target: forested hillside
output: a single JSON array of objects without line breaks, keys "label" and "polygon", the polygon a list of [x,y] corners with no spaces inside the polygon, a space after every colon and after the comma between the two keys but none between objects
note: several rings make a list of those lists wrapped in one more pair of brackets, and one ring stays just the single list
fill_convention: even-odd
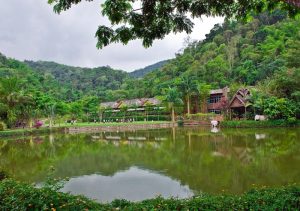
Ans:
[{"label": "forested hillside", "polygon": [[170,60],[163,60],[165,61],[161,61],[151,65],[147,66],[144,68],[139,69],[129,73],[130,76],[137,78],[141,78],[145,76],[147,74],[151,72],[160,68],[168,62]]},{"label": "forested hillside", "polygon": [[[88,68],[74,67],[60,64],[53,62],[48,62],[40,61],[36,62],[30,61],[25,61],[26,64],[30,66],[35,73],[41,77],[53,79],[62,89],[60,92],[61,96],[58,96],[59,98],[64,100],[71,101],[77,100],[81,98],[85,95],[95,96],[99,97],[103,99],[110,99],[106,92],[110,90],[116,90],[120,88],[124,81],[128,76],[126,72],[119,70],[115,70],[106,65],[106,67]],[[45,86],[52,86],[52,84],[48,84]]]},{"label": "forested hillside", "polygon": [[[252,114],[265,114],[271,119],[288,119],[293,120],[300,117],[300,21],[299,17],[292,19],[288,18],[285,12],[277,10],[271,14],[265,13],[253,16],[249,22],[238,22],[234,20],[225,20],[224,24],[220,25],[215,25],[213,29],[206,35],[206,39],[189,43],[188,47],[160,69],[147,74],[143,79],[138,82],[132,82],[132,85],[127,92],[135,96],[159,96],[164,95],[173,98],[180,96],[186,108],[190,104],[191,96],[197,96],[202,104],[206,102],[208,90],[216,88],[222,88],[229,85],[231,91],[230,96],[232,96],[238,88],[249,86],[253,87],[251,91],[252,95],[247,106],[251,106]],[[169,100],[170,103],[175,104],[176,103]]]},{"label": "forested hillside", "polygon": [[223,25],[215,25],[204,41],[190,43],[183,53],[179,54],[171,61],[160,70],[155,71],[145,76],[143,80],[140,84],[141,93],[148,95],[160,95],[163,89],[173,85],[181,79],[185,77],[191,77],[199,82],[210,84],[214,88],[229,86],[237,83],[247,85],[255,85],[260,81],[272,77],[275,73],[279,74],[288,69],[299,68],[300,49],[300,22],[299,18],[293,19],[287,19],[285,12],[277,11],[270,15],[266,13],[253,17],[252,21],[245,23],[227,20]]}]

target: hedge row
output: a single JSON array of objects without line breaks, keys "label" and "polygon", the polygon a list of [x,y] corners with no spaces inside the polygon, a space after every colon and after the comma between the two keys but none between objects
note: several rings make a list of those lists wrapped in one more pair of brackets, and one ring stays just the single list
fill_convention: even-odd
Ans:
[{"label": "hedge row", "polygon": [[[170,121],[171,117],[168,115],[164,115],[158,116],[152,115],[154,116],[126,116],[125,119],[127,120],[131,119],[135,121],[146,121],[144,120],[153,121]],[[118,119],[119,121],[124,119],[124,117],[103,117],[103,120],[117,121]]]},{"label": "hedge row", "polygon": [[221,127],[232,128],[246,128],[265,127],[287,127],[296,126],[300,126],[300,120],[293,121],[283,120],[271,120],[263,121],[245,120],[241,120],[237,121],[225,121],[221,122]]},{"label": "hedge row", "polygon": [[116,200],[110,203],[103,204],[93,201],[82,196],[75,196],[65,193],[57,192],[49,188],[45,188],[37,189],[30,185],[14,181],[10,179],[5,179],[0,184],[0,210],[300,210],[300,188],[296,186],[291,186],[274,189],[262,189],[252,190],[240,196],[224,195],[210,196],[212,195],[204,194],[188,199],[164,199],[160,197],[154,199],[146,200],[139,202],[130,202],[126,200]]}]

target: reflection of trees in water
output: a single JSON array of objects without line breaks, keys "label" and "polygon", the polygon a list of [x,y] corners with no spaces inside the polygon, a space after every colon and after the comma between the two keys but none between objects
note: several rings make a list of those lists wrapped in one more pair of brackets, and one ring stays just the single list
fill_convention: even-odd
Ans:
[{"label": "reflection of trees in water", "polygon": [[5,171],[1,171],[0,169],[0,181],[6,178],[7,178],[8,175],[7,174]]},{"label": "reflection of trees in water", "polygon": [[[291,129],[283,129],[279,133],[277,129],[264,131],[267,135],[265,140],[255,140],[255,130],[226,130],[216,134],[211,133],[208,129],[188,128],[179,128],[175,130],[171,129],[128,132],[124,133],[112,132],[108,133],[69,135],[55,134],[54,136],[30,137],[16,141],[0,141],[0,168],[8,171],[9,175],[15,175],[20,179],[32,181],[40,181],[44,179],[48,169],[52,164],[56,169],[56,175],[62,177],[71,177],[98,173],[104,175],[112,175],[120,171],[125,170],[132,166],[136,166],[160,172],[177,180],[195,190],[203,190],[207,192],[218,192],[224,189],[229,189],[233,192],[242,192],[253,184],[279,184],[289,181],[300,181],[297,165],[299,161],[299,131]],[[120,136],[119,140],[105,140],[105,136]],[[147,140],[139,140],[139,137],[145,137]]]}]

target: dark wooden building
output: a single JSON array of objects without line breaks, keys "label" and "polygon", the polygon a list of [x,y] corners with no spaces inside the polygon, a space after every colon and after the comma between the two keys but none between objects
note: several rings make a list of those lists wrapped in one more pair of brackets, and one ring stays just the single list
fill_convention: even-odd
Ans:
[{"label": "dark wooden building", "polygon": [[228,106],[230,114],[230,118],[233,119],[238,119],[245,118],[247,111],[247,107],[249,106],[250,90],[247,88],[240,88],[235,94],[230,101]]},{"label": "dark wooden building", "polygon": [[222,112],[222,110],[226,109],[228,104],[228,94],[230,90],[228,87],[223,87],[225,88],[221,89],[212,90],[211,89],[209,98],[207,102],[207,111],[208,113],[212,113],[221,114]]}]

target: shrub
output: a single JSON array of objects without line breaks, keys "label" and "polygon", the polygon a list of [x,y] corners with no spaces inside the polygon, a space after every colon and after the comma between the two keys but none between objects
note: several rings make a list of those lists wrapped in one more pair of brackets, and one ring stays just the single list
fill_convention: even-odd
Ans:
[{"label": "shrub", "polygon": [[3,131],[7,128],[5,123],[4,122],[0,122],[0,131]]},{"label": "shrub", "polygon": [[214,113],[198,113],[196,114],[190,114],[185,117],[189,120],[210,120],[215,117],[218,116]]},{"label": "shrub", "polygon": [[34,126],[37,130],[38,129],[43,125],[43,122],[39,120],[35,122]]},{"label": "shrub", "polygon": [[300,208],[299,198],[300,194],[300,188],[297,186],[289,186],[280,188],[268,189],[254,189],[242,195],[218,195],[214,196],[206,194],[202,194],[188,199],[175,199],[177,198],[166,199],[159,197],[139,202],[132,202],[125,200],[114,200],[113,202],[105,204],[98,203],[83,196],[75,196],[65,193],[61,193],[49,188],[34,188],[33,186],[15,181],[10,179],[4,179],[0,184],[0,209],[3,210],[73,210],[162,210],[246,210],[299,210]]},{"label": "shrub", "polygon": [[258,121],[250,120],[232,121],[225,121],[221,122],[221,127],[234,128],[236,127],[241,128],[246,128],[265,127],[281,127],[298,126],[300,125],[300,121],[295,119],[296,118],[291,118],[288,120],[276,120]]}]

